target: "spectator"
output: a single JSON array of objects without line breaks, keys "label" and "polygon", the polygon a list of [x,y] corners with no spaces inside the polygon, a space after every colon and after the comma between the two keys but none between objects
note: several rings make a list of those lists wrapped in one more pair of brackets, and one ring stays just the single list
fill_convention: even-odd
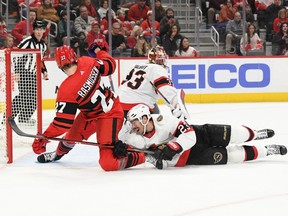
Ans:
[{"label": "spectator", "polygon": [[0,13],[0,43],[4,44],[2,43],[5,41],[7,34],[8,36],[6,25],[6,23],[4,19]]},{"label": "spectator", "polygon": [[[61,13],[62,11],[66,11],[66,15],[67,13],[67,1],[69,0],[59,0],[59,3],[57,7],[56,6],[57,14],[61,19]],[[74,5],[71,4],[71,1],[70,3],[70,20],[74,21],[75,19],[78,15],[77,16],[77,12]]]},{"label": "spectator", "polygon": [[258,23],[254,21],[256,21],[254,17],[254,14],[252,13],[252,9],[250,5],[248,4],[246,4],[245,7],[246,16],[246,20],[247,24],[253,23],[256,28],[257,31]]},{"label": "spectator", "polygon": [[[18,2],[18,4],[20,8],[20,17],[22,21],[21,15],[22,16],[26,18],[27,16],[27,9],[26,0],[17,0]],[[41,5],[41,0],[29,0],[30,4],[29,2],[29,8],[30,10],[34,10],[37,11],[37,8],[41,7],[42,3]]]},{"label": "spectator", "polygon": [[60,14],[60,20],[57,26],[58,29],[57,40],[59,46],[66,45],[67,45],[67,39],[68,41],[67,34],[67,12],[66,10],[62,10]]},{"label": "spectator", "polygon": [[117,10],[117,18],[122,22],[126,21],[130,23],[131,24],[128,20],[126,14],[125,10],[121,8]]},{"label": "spectator", "polygon": [[[151,39],[152,35],[153,26],[152,19],[152,12],[150,9],[147,13],[147,19],[144,20],[140,25],[143,31],[143,36],[144,36],[146,41],[149,43]],[[155,28],[155,35],[158,41],[160,41],[160,24],[159,22],[155,20],[154,24]]]},{"label": "spectator", "polygon": [[[112,56],[115,57],[119,57],[122,53],[122,52],[126,50],[126,48],[125,39],[123,35],[119,33],[121,31],[121,27],[120,23],[116,22],[112,24]],[[109,44],[108,36],[107,34],[106,36],[106,40]]]},{"label": "spectator", "polygon": [[119,3],[119,7],[122,8],[128,9],[133,5],[136,3],[132,0],[120,0]]},{"label": "spectator", "polygon": [[45,20],[50,20],[56,23],[58,23],[60,18],[59,17],[57,14],[57,10],[53,7],[52,2],[52,0],[43,0],[43,2],[41,6],[37,8],[37,19],[42,20],[47,19]]},{"label": "spectator", "polygon": [[16,48],[16,46],[14,44],[14,37],[12,35],[8,34],[5,38],[4,42],[3,43],[3,47],[2,45],[1,49],[10,48]]},{"label": "spectator", "polygon": [[127,39],[127,46],[131,49],[133,49],[136,44],[137,39],[142,35],[142,28],[140,26],[136,25],[132,28],[134,29],[132,30],[130,35]]},{"label": "spectator", "polygon": [[[104,35],[108,34],[108,33],[109,25],[108,27],[109,21],[108,23],[109,17],[108,18],[109,14],[109,10],[108,10],[105,17],[101,20],[100,25],[100,29],[101,33],[105,34]],[[116,22],[120,23],[121,21],[118,19],[117,18],[114,11],[111,11],[111,22],[112,24]]]},{"label": "spectator", "polygon": [[175,25],[172,25],[170,29],[166,35],[165,35],[163,43],[163,47],[165,51],[169,57],[173,57],[174,56],[176,51],[179,49],[180,45],[180,41],[181,41],[183,37],[180,33],[180,28],[178,25],[174,24]]},{"label": "spectator", "polygon": [[232,0],[225,0],[225,1],[222,7],[221,8],[216,24],[214,24],[215,29],[219,32],[221,39],[225,34],[226,30],[226,26],[229,20],[233,20],[236,10],[233,6],[233,4]]},{"label": "spectator", "polygon": [[[98,10],[98,13],[100,17],[100,22],[105,16],[106,18],[106,14],[109,8],[109,4],[108,0],[102,0],[100,6]],[[113,12],[115,13],[114,10]]]},{"label": "spectator", "polygon": [[147,56],[148,50],[148,45],[144,37],[142,36],[140,36],[137,40],[135,47],[132,49],[131,56],[134,57],[143,57]]},{"label": "spectator", "polygon": [[[243,32],[243,24],[244,22],[244,26],[247,27],[247,22],[242,20],[241,14],[240,12],[236,12],[233,20],[228,21],[226,28],[226,42],[225,40],[226,53],[231,54],[233,53],[240,54],[240,42]],[[233,43],[235,47],[234,48],[232,47]]]},{"label": "spectator", "polygon": [[287,55],[288,53],[288,23],[282,23],[280,27],[280,31],[273,37],[272,44],[272,54],[275,55]]},{"label": "spectator", "polygon": [[149,9],[149,8],[146,4],[146,0],[138,0],[136,1],[138,2],[131,6],[128,12],[128,21],[130,21],[132,25],[140,25],[144,19],[145,20],[147,17],[147,13]]},{"label": "spectator", "polygon": [[[33,32],[33,23],[35,22],[36,18],[36,11],[34,10],[30,10],[29,15],[29,19],[30,23],[28,24],[27,25],[27,20],[23,20],[16,24],[16,26],[12,29],[11,33],[14,38],[15,38],[14,43],[15,41],[15,45],[18,45],[23,39],[27,37],[27,30],[26,26],[29,25],[29,34],[30,36]],[[50,29],[50,23],[48,23],[47,27],[46,25],[46,30],[43,35],[43,38],[45,38],[48,36]]]},{"label": "spectator", "polygon": [[264,29],[266,26],[266,16],[265,11],[267,7],[273,3],[273,0],[255,0],[256,13],[257,15],[258,25],[260,29]]},{"label": "spectator", "polygon": [[79,36],[84,34],[86,38],[86,36],[91,29],[91,25],[93,21],[95,21],[96,20],[92,17],[88,15],[88,10],[86,6],[85,5],[81,5],[79,9],[80,11],[80,16],[77,17],[74,22],[74,27],[75,33],[78,37]]},{"label": "spectator", "polygon": [[189,39],[187,37],[183,37],[180,42],[180,44],[179,49],[175,52],[175,56],[178,57],[194,57],[198,56],[197,51],[194,47],[190,46]]},{"label": "spectator", "polygon": [[245,46],[244,43],[244,37],[241,38],[240,45],[240,50],[243,55],[244,53],[244,49],[248,52],[252,50],[259,50],[263,48],[262,42],[259,36],[256,31],[256,27],[253,23],[249,23],[251,24],[248,24],[248,30],[246,34],[245,35]]},{"label": "spectator", "polygon": [[88,42],[88,47],[94,43],[96,43],[100,45],[105,48],[105,51],[109,52],[109,47],[107,42],[106,41],[105,37],[100,31],[100,25],[98,21],[93,21],[91,25],[91,29],[88,33],[86,39],[87,44]]},{"label": "spectator", "polygon": [[156,0],[155,3],[155,20],[159,22],[160,24],[161,19],[165,17],[165,10],[161,3],[161,0]]},{"label": "spectator", "polygon": [[215,15],[219,13],[221,9],[224,4],[225,0],[209,0],[209,8],[207,12],[207,21],[208,27],[210,27],[214,24],[216,19],[215,20]]},{"label": "spectator", "polygon": [[179,25],[178,19],[174,17],[174,10],[171,8],[167,8],[165,17],[160,21],[160,39],[161,39],[160,43],[162,44],[164,39],[164,37],[167,33],[173,24]]},{"label": "spectator", "polygon": [[86,6],[88,12],[88,16],[92,17],[99,22],[101,21],[101,18],[98,12],[93,5],[92,6],[91,0],[82,0],[82,4]]},{"label": "spectator", "polygon": [[129,21],[123,21],[121,25],[121,30],[120,34],[122,34],[125,38],[126,41],[127,39],[131,34],[131,30],[132,32],[133,27]]},{"label": "spectator", "polygon": [[[235,7],[236,11],[243,12],[243,0],[234,0],[233,7],[234,9]],[[245,5],[249,5],[248,1],[246,0],[245,1]]]},{"label": "spectator", "polygon": [[278,17],[278,14],[279,10],[284,9],[285,9],[285,7],[281,5],[281,0],[274,0],[272,4],[266,8],[265,12],[266,18],[266,41],[271,41],[273,37],[273,25],[274,19]]},{"label": "spectator", "polygon": [[279,10],[278,15],[278,17],[274,19],[273,23],[273,27],[274,35],[278,33],[280,30],[280,28],[281,24],[285,22],[286,23],[288,23],[288,19],[286,15],[286,9],[282,8],[284,9]]}]

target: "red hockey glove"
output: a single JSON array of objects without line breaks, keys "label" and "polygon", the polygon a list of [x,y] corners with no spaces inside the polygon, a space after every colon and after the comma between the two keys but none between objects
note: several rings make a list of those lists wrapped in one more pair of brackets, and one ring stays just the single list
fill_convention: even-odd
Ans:
[{"label": "red hockey glove", "polygon": [[[46,152],[46,144],[50,142],[51,141],[46,140],[48,139],[43,139],[35,138],[33,143],[32,146],[34,153],[39,154]],[[37,135],[43,135],[39,133],[38,133]]]},{"label": "red hockey glove", "polygon": [[162,145],[157,148],[154,155],[156,159],[161,161],[162,160],[167,160],[171,161],[175,155],[181,152],[182,152],[183,148],[176,142],[168,142],[166,145]]},{"label": "red hockey glove", "polygon": [[88,51],[89,56],[94,57],[92,58],[96,58],[97,56],[95,52],[96,49],[98,48],[105,51],[106,49],[106,48],[103,42],[97,42],[99,43],[94,43],[89,46]]}]

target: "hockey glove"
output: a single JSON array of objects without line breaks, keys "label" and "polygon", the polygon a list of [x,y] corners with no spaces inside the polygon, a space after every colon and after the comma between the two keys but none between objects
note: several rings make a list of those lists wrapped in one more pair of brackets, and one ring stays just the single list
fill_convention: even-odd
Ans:
[{"label": "hockey glove", "polygon": [[94,43],[89,46],[88,51],[89,56],[94,57],[92,58],[96,58],[97,56],[95,52],[96,49],[98,48],[102,50],[106,50],[106,49],[103,43],[97,42],[99,43]]},{"label": "hockey glove", "polygon": [[123,143],[121,140],[117,140],[113,143],[114,147],[113,150],[112,148],[113,154],[116,158],[121,158],[126,157],[128,153],[127,148],[128,148],[127,144]]},{"label": "hockey glove", "polygon": [[175,155],[181,152],[182,152],[183,148],[176,142],[169,142],[165,145],[160,145],[155,152],[155,157],[158,161],[167,160],[171,161]]},{"label": "hockey glove", "polygon": [[[47,143],[51,142],[46,139],[35,138],[33,143],[32,146],[32,150],[33,148],[34,153],[39,154],[46,152],[46,147]],[[36,134],[39,135],[43,135],[40,133]]]},{"label": "hockey glove", "polygon": [[185,117],[178,104],[172,111],[172,114],[179,119],[184,120],[185,118]]}]

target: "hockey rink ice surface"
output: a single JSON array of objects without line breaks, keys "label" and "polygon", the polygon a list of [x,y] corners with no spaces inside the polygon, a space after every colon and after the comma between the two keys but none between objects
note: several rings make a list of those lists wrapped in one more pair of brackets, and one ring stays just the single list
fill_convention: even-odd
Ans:
[{"label": "hockey rink ice surface", "polygon": [[[215,166],[189,166],[182,168],[170,168],[166,170],[158,170],[148,163],[131,169],[113,172],[104,172],[98,165],[98,147],[78,145],[58,162],[46,164],[40,164],[36,162],[36,155],[32,153],[32,149],[28,146],[16,147],[14,151],[14,163],[10,165],[0,165],[0,216],[17,216],[21,215],[34,216],[142,216],[209,216],[214,215],[228,216],[258,215],[256,216],[287,215],[288,209],[288,156],[271,156],[261,160],[246,163]],[[275,130],[275,136],[270,139],[250,142],[251,145],[282,144],[287,146],[288,134],[288,103],[239,103],[217,104],[191,104],[187,105],[194,124],[217,123],[246,125],[256,129],[270,128]],[[44,130],[46,128],[54,116],[54,110],[43,112]],[[47,151],[55,150],[56,142],[48,144]],[[161,112],[167,112],[168,108],[164,105],[160,105]]]}]

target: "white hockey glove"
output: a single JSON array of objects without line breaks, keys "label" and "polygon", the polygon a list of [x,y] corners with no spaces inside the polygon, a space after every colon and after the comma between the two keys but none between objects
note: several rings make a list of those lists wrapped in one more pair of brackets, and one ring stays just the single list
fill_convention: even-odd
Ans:
[{"label": "white hockey glove", "polygon": [[173,111],[172,109],[172,114],[179,119],[184,120],[185,120],[185,117],[183,113],[178,104],[177,104],[175,108],[174,109]]}]

